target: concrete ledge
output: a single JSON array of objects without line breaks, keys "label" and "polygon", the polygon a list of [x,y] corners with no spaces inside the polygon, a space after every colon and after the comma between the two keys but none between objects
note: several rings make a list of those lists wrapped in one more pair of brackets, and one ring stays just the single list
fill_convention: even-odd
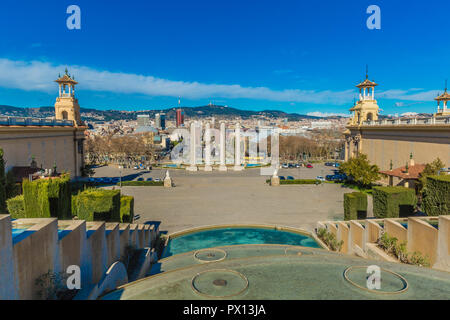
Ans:
[{"label": "concrete ledge", "polygon": [[356,246],[362,250],[364,249],[365,245],[365,231],[364,227],[358,222],[353,220],[351,221],[350,222],[350,233],[349,242],[352,249],[351,252],[354,252],[353,247]]},{"label": "concrete ledge", "polygon": [[350,232],[349,227],[346,222],[339,221],[337,224],[337,240],[339,241],[343,241],[343,243],[342,247],[340,251],[342,253],[352,253],[350,244],[349,237]]},{"label": "concrete ledge", "polygon": [[129,237],[130,239],[130,225],[125,223],[120,223],[119,225],[119,229],[120,249],[120,255],[121,257],[124,255],[126,247],[128,246],[130,242]]},{"label": "concrete ledge", "polygon": [[121,256],[120,251],[120,237],[119,232],[120,230],[119,223],[106,223],[106,243],[108,256],[107,265],[112,265],[114,262],[119,260]]},{"label": "concrete ledge", "polygon": [[13,255],[12,232],[11,220],[9,215],[0,215],[0,285],[0,300],[15,299],[19,298],[17,290],[17,285],[14,279],[14,259]]},{"label": "concrete ledge", "polygon": [[438,245],[437,252],[436,262],[434,268],[443,270],[450,271],[450,216],[440,216],[439,219]]},{"label": "concrete ledge", "polygon": [[408,239],[408,234],[407,229],[402,226],[398,221],[398,220],[389,219],[385,219],[384,222],[384,230],[389,236],[397,238],[399,242],[406,242]]},{"label": "concrete ledge", "polygon": [[420,219],[412,218],[408,218],[408,242],[407,246],[408,252],[420,252],[423,256],[427,255],[429,258],[432,266],[435,264],[437,256],[438,236],[438,230],[432,226],[428,223]]}]

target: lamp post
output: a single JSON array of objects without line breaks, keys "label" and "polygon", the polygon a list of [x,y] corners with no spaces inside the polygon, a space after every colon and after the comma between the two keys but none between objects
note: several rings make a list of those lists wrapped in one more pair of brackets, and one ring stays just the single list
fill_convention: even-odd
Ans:
[{"label": "lamp post", "polygon": [[123,167],[121,166],[119,166],[120,178],[119,183],[121,189],[122,187],[122,171]]}]

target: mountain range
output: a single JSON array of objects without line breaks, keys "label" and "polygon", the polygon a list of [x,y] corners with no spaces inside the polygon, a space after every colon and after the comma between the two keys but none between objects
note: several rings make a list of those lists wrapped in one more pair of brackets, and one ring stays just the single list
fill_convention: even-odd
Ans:
[{"label": "mountain range", "polygon": [[[215,117],[220,118],[234,118],[238,117],[245,119],[256,117],[279,118],[286,118],[290,121],[295,121],[305,119],[321,119],[321,117],[310,116],[294,113],[288,113],[276,110],[251,111],[238,109],[226,106],[214,105],[205,105],[207,106],[187,107],[181,107],[186,117],[193,118]],[[123,111],[121,110],[103,110],[88,108],[82,108],[80,109],[83,120],[96,122],[100,121],[123,120],[135,120],[138,115],[148,114],[152,119],[158,113],[165,113],[167,119],[174,120],[176,116],[176,110],[179,108],[172,108],[156,110]],[[7,116],[30,117],[46,118],[54,116],[54,107],[47,106],[32,108],[26,108],[4,105],[0,105],[0,114]],[[330,118],[340,118],[337,116]]]}]

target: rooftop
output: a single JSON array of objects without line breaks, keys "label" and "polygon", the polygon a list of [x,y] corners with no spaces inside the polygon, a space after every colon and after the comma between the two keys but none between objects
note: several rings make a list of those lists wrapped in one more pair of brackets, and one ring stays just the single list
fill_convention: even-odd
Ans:
[{"label": "rooftop", "polygon": [[425,168],[425,164],[416,164],[407,168],[409,169],[407,171],[405,166],[391,170],[385,171],[380,171],[380,173],[390,176],[397,177],[403,179],[417,179],[421,176],[420,175]]}]

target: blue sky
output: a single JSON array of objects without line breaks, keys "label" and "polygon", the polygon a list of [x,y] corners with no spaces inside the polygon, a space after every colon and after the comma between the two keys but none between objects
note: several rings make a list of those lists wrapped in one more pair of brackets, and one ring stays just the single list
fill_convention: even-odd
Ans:
[{"label": "blue sky", "polygon": [[[380,84],[375,91],[383,114],[414,112],[434,112],[436,103],[432,100],[450,75],[449,1],[350,0],[344,1],[234,1],[170,1],[137,0],[119,1],[93,0],[23,1],[2,0],[0,6],[0,104],[31,107],[54,104],[58,86],[52,82],[67,65],[79,82],[77,95],[82,106],[103,109],[160,109],[176,106],[179,95],[184,106],[204,105],[210,102],[250,110],[274,109],[300,113],[347,114],[357,93],[356,84],[364,78],[365,64],[369,64],[369,78]],[[81,8],[81,30],[70,30],[66,28],[67,6],[75,4]],[[381,8],[381,30],[370,30],[366,27],[367,7],[374,4]]]}]

